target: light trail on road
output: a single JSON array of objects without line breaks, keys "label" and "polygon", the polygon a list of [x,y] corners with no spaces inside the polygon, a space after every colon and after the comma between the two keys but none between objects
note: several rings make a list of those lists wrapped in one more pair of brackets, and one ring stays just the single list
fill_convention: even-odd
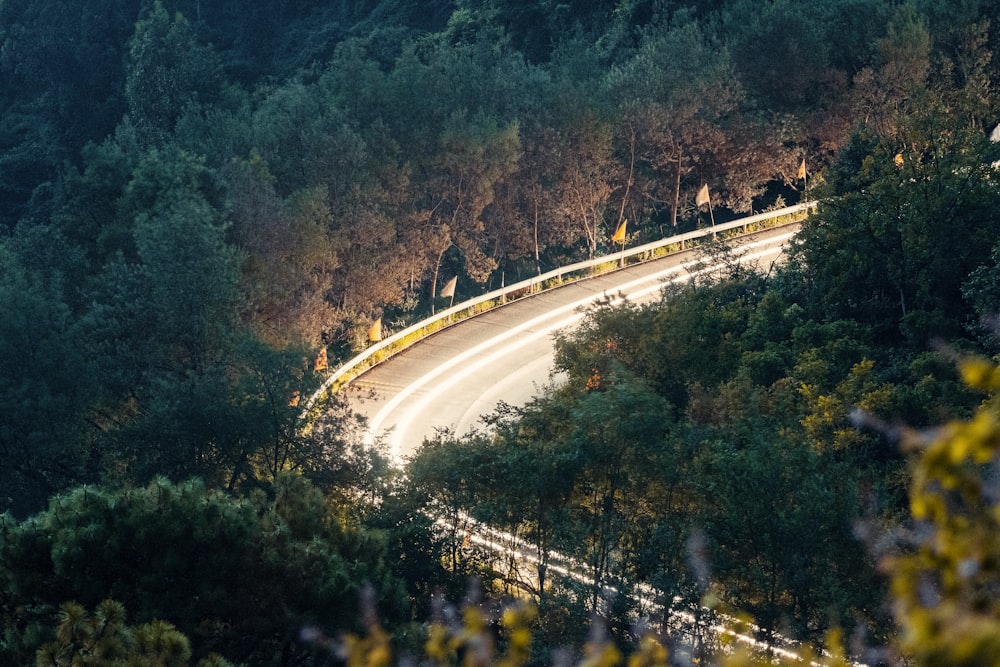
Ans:
[{"label": "light trail on road", "polygon": [[[420,443],[407,442],[414,420],[431,410],[433,404],[487,367],[507,357],[517,350],[579,323],[585,316],[584,308],[607,295],[606,291],[604,295],[590,295],[563,305],[515,326],[469,348],[447,359],[401,389],[369,420],[369,432],[376,435],[390,428],[389,453],[395,463],[402,464],[404,448],[411,450]],[[718,270],[719,265],[705,266],[702,259],[694,259],[647,276],[635,279],[617,286],[619,293],[633,301],[639,301],[663,289],[665,285],[686,282],[698,276]],[[783,244],[794,235],[791,231],[779,236],[741,246],[748,253],[740,257],[740,262],[749,262],[780,254]],[[424,392],[420,398],[401,410],[401,406],[418,392]],[[443,428],[455,424],[438,424]],[[414,437],[426,437],[425,432]],[[752,251],[762,246],[766,249]]]},{"label": "light trail on road", "polygon": [[[776,634],[770,643],[758,639],[751,634],[734,629],[741,626],[756,632],[761,631],[760,627],[715,611],[704,609],[714,619],[704,628],[719,635],[726,636],[740,643],[770,652],[774,656],[797,663],[805,662],[797,649],[801,643]],[[538,565],[539,559],[533,552],[536,546],[519,537],[484,524],[464,513],[459,517],[462,523],[472,528],[461,531],[470,543],[478,545],[487,551],[510,553],[512,548],[518,560]],[[595,579],[583,573],[586,568],[571,558],[557,552],[550,552],[547,570],[590,587],[596,585]],[[640,583],[634,587],[637,592],[635,596],[646,608],[664,611],[664,605],[658,601],[665,596],[650,585]],[[689,636],[693,633],[686,629],[699,624],[695,612],[671,607],[668,611],[670,619],[677,623],[673,629]],[[446,520],[439,518],[434,523],[441,529],[450,531],[451,527]],[[808,664],[812,667],[822,667],[822,663],[812,659]],[[851,667],[868,667],[862,663],[848,661]],[[613,595],[619,592],[612,587],[604,587]],[[683,603],[682,599],[674,597],[673,604]]]}]

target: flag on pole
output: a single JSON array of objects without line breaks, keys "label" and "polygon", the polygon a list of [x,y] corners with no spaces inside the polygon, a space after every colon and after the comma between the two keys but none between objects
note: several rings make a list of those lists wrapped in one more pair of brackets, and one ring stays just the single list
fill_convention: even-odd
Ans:
[{"label": "flag on pole", "polygon": [[624,243],[626,235],[627,219],[623,219],[611,238],[612,242],[620,243]]},{"label": "flag on pole", "polygon": [[704,184],[698,192],[696,198],[696,206],[699,207],[710,204],[710,200],[709,191],[707,184]]},{"label": "flag on pole", "polygon": [[315,360],[314,365],[314,372],[324,371],[328,369],[328,364],[327,351],[325,347],[320,349],[320,350]]},{"label": "flag on pole", "polygon": [[440,292],[440,297],[454,297],[457,284],[457,275],[447,282]]},{"label": "flag on pole", "polygon": [[370,327],[368,331],[368,340],[371,342],[379,342],[382,338],[382,328],[381,317],[379,317]]},{"label": "flag on pole", "polygon": [[806,178],[807,173],[805,159],[803,158],[800,164],[797,175],[797,179],[801,180]]}]

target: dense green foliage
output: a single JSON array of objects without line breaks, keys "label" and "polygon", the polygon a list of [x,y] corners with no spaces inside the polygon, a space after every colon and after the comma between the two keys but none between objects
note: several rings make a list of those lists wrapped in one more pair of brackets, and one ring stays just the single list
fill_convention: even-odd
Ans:
[{"label": "dense green foliage", "polygon": [[[614,641],[598,616],[593,621],[586,643],[571,655],[563,653],[559,663],[604,667],[621,665],[657,667],[692,663],[731,667],[759,667],[780,664],[806,664],[829,667],[863,664],[903,664],[964,666],[995,664],[1000,656],[1000,613],[994,596],[1000,576],[996,466],[1000,458],[1000,367],[980,356],[965,356],[956,361],[965,387],[987,397],[969,418],[953,421],[931,430],[895,427],[890,431],[878,416],[860,410],[857,421],[898,442],[907,453],[910,475],[907,516],[889,531],[873,513],[857,524],[856,533],[867,543],[880,568],[891,579],[891,603],[902,630],[897,646],[860,652],[857,633],[851,640],[852,658],[845,649],[845,634],[837,627],[827,632],[820,651],[804,644],[795,647],[796,659],[782,659],[732,635],[722,639],[723,650],[708,655],[690,654],[688,646],[674,646],[671,635],[658,632],[655,625],[639,625],[622,641]],[[428,629],[422,662],[442,666],[473,663],[514,667],[530,664],[539,637],[538,608],[522,600],[496,605],[470,594],[463,604],[459,623],[457,610],[435,616]],[[390,636],[370,617],[364,635],[348,635],[341,645],[349,663],[382,667],[405,662],[394,654]],[[736,633],[749,633],[747,621],[723,615],[719,621]],[[713,611],[726,610],[714,587],[701,600]],[[775,512],[796,515],[801,503],[773,508]],[[811,586],[821,590],[827,582],[814,576]],[[821,497],[823,490],[805,488]],[[703,547],[699,538],[693,550],[698,551]]]},{"label": "dense green foliage", "polygon": [[142,489],[107,491],[85,487],[52,497],[48,510],[20,523],[5,515],[0,535],[0,561],[3,575],[0,599],[19,640],[6,643],[5,664],[25,663],[63,602],[71,600],[91,609],[108,597],[123,605],[133,617],[145,623],[166,619],[189,638],[201,657],[211,650],[243,664],[267,664],[296,653],[298,630],[311,625],[339,628],[355,628],[361,588],[368,583],[381,593],[381,612],[397,619],[406,614],[405,591],[387,568],[385,547],[376,535],[348,525],[318,490],[299,478],[284,476],[278,482],[273,500],[255,496],[243,500],[207,490],[199,481],[175,485],[161,479]]},{"label": "dense green foliage", "polygon": [[[438,589],[457,594],[472,573],[500,591],[534,594],[545,647],[584,636],[588,610],[604,607],[620,640],[632,611],[651,611],[636,584],[653,584],[667,609],[696,604],[713,582],[728,601],[753,614],[763,629],[817,641],[838,624],[879,645],[894,635],[874,557],[855,537],[858,523],[895,527],[905,514],[906,468],[888,430],[859,430],[847,419],[853,407],[922,429],[972,411],[976,402],[934,345],[995,353],[1000,242],[996,165],[998,4],[985,0],[631,1],[516,3],[508,0],[362,1],[0,0],[0,510],[6,510],[0,540],[0,652],[26,664],[41,645],[68,656],[75,640],[114,626],[115,661],[158,631],[166,644],[188,638],[196,660],[215,650],[233,661],[308,661],[294,634],[303,623],[351,627],[356,591],[365,578],[377,586],[400,641],[412,642],[400,580],[418,608]],[[733,264],[644,306],[613,302],[596,307],[581,330],[559,340],[558,364],[568,380],[524,407],[500,409],[479,433],[439,435],[414,458],[401,481],[336,398],[308,420],[296,403],[322,382],[317,352],[341,359],[365,345],[367,326],[380,316],[388,332],[431,310],[441,285],[457,275],[459,297],[601,251],[623,218],[633,243],[702,225],[694,194],[707,183],[718,218],[803,199],[802,161],[811,195],[824,198],[781,269],[762,276]],[[465,543],[458,528],[474,518],[504,529],[535,552],[531,573]],[[585,564],[590,580],[569,585],[555,579],[564,556]],[[452,533],[435,531],[427,511],[452,517]]]},{"label": "dense green foliage", "polygon": [[[529,9],[496,0],[428,3],[256,3],[130,0],[115,3],[6,0],[0,7],[0,240],[5,258],[0,279],[8,311],[36,314],[4,323],[4,406],[19,405],[0,430],[5,505],[23,513],[69,483],[198,474],[234,489],[257,474],[266,451],[273,476],[276,448],[296,449],[296,414],[284,400],[315,385],[308,366],[321,345],[336,359],[363,346],[367,325],[380,316],[388,331],[431,309],[440,284],[458,274],[460,295],[603,250],[621,218],[628,218],[632,243],[699,223],[693,193],[708,183],[715,203],[737,213],[800,197],[797,165],[805,158],[811,175],[831,163],[842,147],[849,156],[826,174],[833,193],[869,201],[869,227],[882,253],[897,245],[903,256],[882,275],[879,254],[856,258],[856,273],[832,285],[825,265],[842,259],[805,246],[813,301],[824,301],[833,320],[893,302],[908,320],[896,336],[954,336],[963,277],[984,263],[990,228],[966,222],[992,216],[983,188],[959,189],[975,175],[964,167],[993,119],[991,50],[998,25],[993,4],[969,0],[958,9],[927,0],[894,8],[878,0],[828,0],[822,3],[660,2],[543,3]],[[927,262],[937,262],[948,289],[934,296],[912,278]],[[905,214],[933,236],[893,239],[888,219]],[[828,210],[827,246],[847,228]],[[898,183],[881,177],[895,169],[885,157],[906,155]],[[967,234],[948,262],[937,244]],[[953,179],[951,200],[937,198],[936,182]],[[26,355],[24,340],[45,353],[39,360]],[[841,299],[839,287],[870,290]]]},{"label": "dense green foliage", "polygon": [[[188,638],[171,624],[157,620],[135,627],[126,625],[126,614],[123,605],[113,600],[105,600],[98,605],[92,616],[78,603],[66,603],[61,606],[55,640],[45,644],[36,652],[36,665],[59,667],[86,664],[95,667],[126,667],[130,665],[156,664],[166,667],[185,667],[190,664],[192,652]],[[230,663],[215,653],[197,661],[197,667],[229,667]]]},{"label": "dense green foliage", "polygon": [[[879,645],[894,633],[876,556],[855,535],[860,517],[886,531],[905,515],[906,466],[890,429],[858,430],[849,417],[858,408],[890,422],[925,428],[970,411],[977,401],[955,376],[949,356],[931,350],[941,336],[954,347],[995,351],[994,314],[995,239],[1000,236],[994,168],[998,150],[981,131],[969,132],[961,112],[926,109],[898,121],[897,132],[876,137],[860,132],[831,168],[831,200],[806,222],[787,264],[764,274],[735,262],[732,249],[721,247],[705,255],[720,270],[664,291],[659,301],[641,306],[611,301],[594,308],[582,327],[558,340],[557,366],[567,379],[524,407],[499,410],[483,433],[448,435],[424,446],[409,466],[410,478],[453,517],[473,516],[528,542],[537,554],[537,572],[510,574],[533,588],[545,618],[547,566],[558,553],[589,565],[589,589],[563,593],[595,609],[605,586],[624,592],[638,580],[654,584],[666,609],[683,610],[701,598],[709,580],[717,584],[726,600],[751,613],[765,632],[782,631],[818,641],[833,627],[847,627]],[[615,614],[643,601],[635,593],[616,604]],[[891,151],[904,140],[920,152]],[[697,548],[700,566],[692,565],[691,548]]]},{"label": "dense green foliage", "polygon": [[[733,250],[722,246],[705,258],[723,269],[666,291],[658,302],[646,305],[610,302],[594,309],[582,328],[559,339],[557,366],[568,379],[523,408],[502,408],[481,433],[447,434],[420,450],[407,470],[432,504],[456,518],[472,516],[527,542],[538,557],[535,572],[510,572],[506,578],[533,589],[544,624],[551,595],[599,610],[605,586],[620,592],[609,612],[627,636],[629,605],[648,605],[630,586],[638,581],[652,583],[666,610],[683,611],[702,598],[710,580],[727,601],[752,614],[764,633],[778,631],[819,642],[835,626],[854,632],[861,645],[883,646],[894,633],[893,611],[879,570],[882,554],[856,538],[875,525],[883,546],[906,513],[905,489],[908,472],[890,427],[859,431],[849,417],[858,408],[893,423],[924,427],[970,412],[977,401],[957,379],[948,356],[931,350],[943,340],[958,348],[995,351],[995,242],[1000,234],[995,166],[999,151],[986,135],[992,107],[980,88],[987,69],[966,71],[964,86],[904,82],[915,103],[903,105],[890,119],[858,129],[830,166],[819,212],[806,221],[786,265],[762,275],[733,262]],[[566,556],[588,565],[591,582],[581,589],[550,583],[547,567]],[[927,29],[916,14],[903,15],[909,30]],[[905,650],[941,652],[914,642]],[[580,641],[587,627],[578,621],[575,630]]]}]

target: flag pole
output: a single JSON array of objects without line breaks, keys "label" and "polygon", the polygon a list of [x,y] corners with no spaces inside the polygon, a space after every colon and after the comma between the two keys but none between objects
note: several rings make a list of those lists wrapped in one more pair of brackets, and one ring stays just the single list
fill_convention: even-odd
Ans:
[{"label": "flag pole", "polygon": [[712,230],[712,235],[713,241],[716,240],[716,234],[713,209],[709,194],[709,200],[708,205],[710,214],[710,218]]}]

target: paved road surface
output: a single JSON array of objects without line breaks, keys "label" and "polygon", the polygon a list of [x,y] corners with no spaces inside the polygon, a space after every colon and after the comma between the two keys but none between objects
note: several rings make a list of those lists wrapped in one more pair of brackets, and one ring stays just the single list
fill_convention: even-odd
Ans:
[{"label": "paved road surface", "polygon": [[[392,459],[403,462],[438,427],[449,427],[462,435],[477,424],[481,415],[491,413],[500,400],[521,406],[539,393],[541,386],[553,381],[553,334],[578,324],[582,316],[581,309],[603,297],[623,294],[635,302],[656,298],[666,281],[687,281],[702,259],[695,251],[687,251],[574,283],[508,304],[444,329],[355,378],[344,390],[354,410],[368,417],[371,433],[387,435]],[[747,260],[767,271],[798,226],[794,225],[752,235],[736,242]]]}]

